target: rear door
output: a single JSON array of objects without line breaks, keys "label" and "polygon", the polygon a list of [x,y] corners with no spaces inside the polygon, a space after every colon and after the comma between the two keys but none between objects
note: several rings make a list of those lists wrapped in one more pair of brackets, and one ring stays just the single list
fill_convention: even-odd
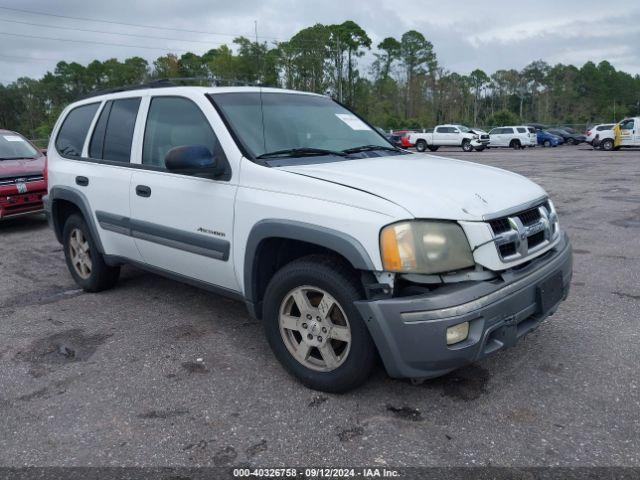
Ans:
[{"label": "rear door", "polygon": [[60,169],[67,178],[62,182],[54,181],[66,185],[71,185],[87,198],[94,217],[105,253],[138,260],[139,255],[132,238],[127,235],[123,227],[130,213],[129,204],[129,191],[132,172],[130,166],[131,148],[141,97],[106,101],[102,103],[81,106],[71,111],[64,121],[56,140],[56,151],[69,162],[63,162]]},{"label": "rear door", "polygon": [[433,141],[434,145],[438,146],[443,145],[447,145],[448,137],[448,127],[444,127],[440,126],[435,129],[433,136]]},{"label": "rear door", "polygon": [[147,100],[146,124],[142,137],[138,162],[142,166],[133,173],[130,191],[132,233],[145,263],[158,269],[234,291],[239,291],[231,259],[233,231],[234,199],[237,187],[232,178],[213,179],[169,172],[165,167],[165,156],[172,148],[194,145],[205,146],[221,162],[226,162],[226,157],[212,125],[219,130],[225,127],[204,95],[198,105],[195,100],[180,96],[154,96]]}]

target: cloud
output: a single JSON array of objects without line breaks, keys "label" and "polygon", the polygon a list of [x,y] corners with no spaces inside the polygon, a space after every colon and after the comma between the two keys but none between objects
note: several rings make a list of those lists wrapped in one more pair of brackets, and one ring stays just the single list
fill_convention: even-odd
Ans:
[{"label": "cloud", "polygon": [[[35,15],[0,9],[0,28],[0,82],[7,83],[21,76],[38,77],[53,69],[59,60],[87,63],[93,59],[124,58],[137,55],[151,61],[168,51],[201,53],[222,43],[230,44],[235,34],[253,38],[256,19],[260,38],[271,41],[288,39],[300,29],[318,23],[339,23],[350,18],[360,24],[372,38],[374,46],[387,36],[399,37],[410,28],[420,31],[433,43],[440,62],[447,70],[465,73],[480,68],[490,73],[501,68],[521,68],[532,61],[542,59],[550,63],[571,63],[579,66],[589,59],[595,62],[608,60],[617,68],[640,75],[640,4],[630,0],[618,2],[615,8],[607,8],[598,0],[582,0],[578,3],[540,0],[534,3],[492,0],[481,3],[469,0],[459,0],[455,2],[415,1],[408,4],[376,0],[361,1],[329,0],[314,2],[307,0],[243,0],[240,9],[237,2],[214,0],[192,0],[181,2],[166,0],[111,0],[107,2],[28,0],[4,0],[2,6],[66,16],[159,26],[167,29],[151,29],[113,23],[99,23],[52,16]],[[373,57],[371,53],[360,59],[362,71],[370,64]],[[128,46],[103,45],[89,42],[119,44]],[[29,38],[13,35],[28,35],[42,38]]]}]

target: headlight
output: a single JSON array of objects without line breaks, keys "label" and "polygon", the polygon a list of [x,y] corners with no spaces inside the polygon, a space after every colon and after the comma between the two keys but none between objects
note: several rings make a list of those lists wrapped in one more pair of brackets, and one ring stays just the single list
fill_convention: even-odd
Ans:
[{"label": "headlight", "polygon": [[471,267],[475,264],[468,241],[461,227],[456,222],[434,221],[406,221],[390,225],[382,229],[380,239],[381,255],[385,271],[430,274],[452,271]]}]

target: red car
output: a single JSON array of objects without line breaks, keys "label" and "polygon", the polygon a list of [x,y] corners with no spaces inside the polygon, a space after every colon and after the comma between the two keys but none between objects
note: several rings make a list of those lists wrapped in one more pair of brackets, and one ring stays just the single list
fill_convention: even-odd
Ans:
[{"label": "red car", "polygon": [[399,147],[404,148],[409,148],[415,146],[409,142],[409,134],[414,133],[414,130],[398,130],[391,133],[391,140],[393,144]]},{"label": "red car", "polygon": [[44,211],[42,198],[46,193],[45,165],[46,157],[35,146],[20,134],[10,131],[0,129],[0,220],[11,217]]}]

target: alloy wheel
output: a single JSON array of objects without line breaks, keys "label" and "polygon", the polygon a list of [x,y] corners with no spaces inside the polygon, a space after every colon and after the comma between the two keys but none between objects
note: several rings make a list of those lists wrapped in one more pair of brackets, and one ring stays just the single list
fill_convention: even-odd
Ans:
[{"label": "alloy wheel", "polygon": [[308,368],[316,371],[329,372],[335,370],[343,364],[347,358],[351,345],[351,330],[349,322],[343,309],[333,296],[321,288],[306,285],[298,287],[290,291],[283,299],[279,312],[279,326],[281,336],[289,352],[299,363]]},{"label": "alloy wheel", "polygon": [[90,247],[89,243],[81,229],[75,228],[70,232],[69,251],[70,259],[75,271],[82,279],[86,280],[91,276],[92,266]]}]

